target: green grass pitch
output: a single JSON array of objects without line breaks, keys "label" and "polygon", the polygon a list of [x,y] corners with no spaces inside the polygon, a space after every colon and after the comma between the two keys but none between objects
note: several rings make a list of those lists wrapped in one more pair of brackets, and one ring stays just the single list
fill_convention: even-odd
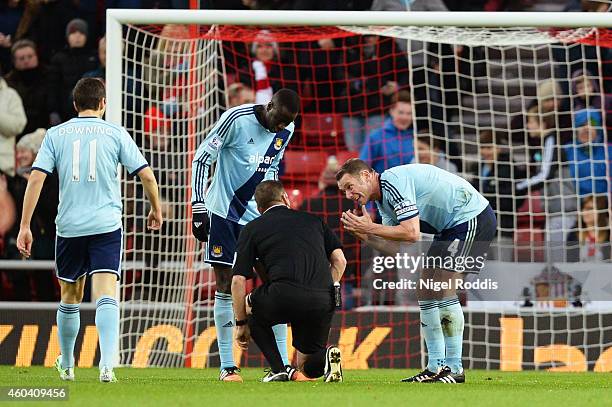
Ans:
[{"label": "green grass pitch", "polygon": [[[612,405],[612,378],[611,374],[532,372],[507,373],[495,371],[466,371],[468,383],[461,385],[399,383],[399,380],[414,371],[377,369],[344,372],[345,383],[306,382],[296,383],[259,383],[264,371],[260,369],[244,369],[242,373],[245,383],[222,383],[217,380],[218,369],[116,369],[118,383],[106,384],[98,383],[98,369],[76,369],[76,382],[69,384],[69,401],[46,402],[41,405],[82,406],[88,407],[155,406],[249,406],[366,406],[371,407],[394,406],[504,406],[547,406],[566,407]],[[20,368],[0,366],[0,386],[63,386],[54,369],[38,367]],[[9,405],[24,405],[23,401],[12,403],[0,402],[0,406]],[[40,405],[26,402],[25,405]]]}]

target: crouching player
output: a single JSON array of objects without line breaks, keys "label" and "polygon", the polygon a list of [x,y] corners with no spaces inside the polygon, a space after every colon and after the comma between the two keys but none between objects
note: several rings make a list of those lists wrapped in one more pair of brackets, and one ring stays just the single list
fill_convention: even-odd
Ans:
[{"label": "crouching player", "polygon": [[[379,174],[363,161],[358,159],[351,159],[344,163],[336,176],[340,190],[362,207],[361,215],[351,211],[344,212],[341,219],[345,228],[367,244],[387,254],[395,255],[399,249],[398,242],[413,243],[419,241],[421,232],[434,234],[434,240],[424,260],[433,259],[433,267],[426,267],[421,271],[420,280],[444,283],[445,289],[437,291],[419,283],[417,293],[419,301],[421,325],[428,352],[427,369],[402,381],[411,382],[463,383],[465,379],[462,363],[462,351],[464,316],[455,290],[466,272],[478,272],[484,263],[487,251],[496,233],[496,220],[495,215],[487,200],[470,184],[462,178],[431,165],[423,164],[411,164],[394,167]],[[374,223],[364,207],[368,201],[375,201],[382,218],[382,224]],[[465,268],[467,264],[479,265],[475,268]]]}]

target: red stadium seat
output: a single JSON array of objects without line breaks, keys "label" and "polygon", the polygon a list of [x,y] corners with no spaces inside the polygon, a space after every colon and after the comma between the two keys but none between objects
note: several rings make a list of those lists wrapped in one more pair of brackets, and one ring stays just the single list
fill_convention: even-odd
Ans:
[{"label": "red stadium seat", "polygon": [[326,152],[316,151],[307,151],[289,150],[285,152],[283,160],[285,164],[285,170],[284,175],[292,180],[307,181],[316,181],[327,164],[328,155]]},{"label": "red stadium seat", "polygon": [[291,201],[291,208],[295,209],[299,209],[305,197],[301,189],[293,188],[286,191],[289,197],[290,203]]},{"label": "red stadium seat", "polygon": [[302,135],[307,145],[310,144],[318,145],[323,147],[343,145],[343,131],[342,116],[335,114],[311,114],[306,113],[302,115],[302,124],[301,129]]},{"label": "red stadium seat", "polygon": [[544,254],[544,230],[537,228],[532,229],[528,228],[518,228],[514,234],[515,260],[521,262],[543,262],[545,257]]},{"label": "red stadium seat", "polygon": [[336,156],[339,166],[343,165],[348,159],[352,158],[356,158],[360,155],[356,152],[346,151],[339,151]]},{"label": "red stadium seat", "polygon": [[519,228],[523,227],[527,228],[534,227],[544,227],[545,221],[545,212],[542,204],[540,191],[534,191],[524,200],[522,205],[517,210],[517,224]]}]

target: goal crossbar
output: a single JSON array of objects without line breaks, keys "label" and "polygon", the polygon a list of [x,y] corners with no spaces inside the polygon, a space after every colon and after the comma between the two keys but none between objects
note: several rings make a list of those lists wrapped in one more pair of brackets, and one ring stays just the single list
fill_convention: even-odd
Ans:
[{"label": "goal crossbar", "polygon": [[130,24],[215,24],[248,25],[290,25],[313,26],[358,25],[442,26],[482,27],[484,22],[489,27],[585,27],[597,27],[606,28],[612,26],[612,14],[606,13],[560,12],[410,12],[360,11],[324,11],[254,10],[151,10],[120,9],[108,9],[107,19]]},{"label": "goal crossbar", "polygon": [[[106,26],[107,40],[107,68],[106,73],[108,83],[121,83],[121,55],[122,51],[121,24],[227,24],[231,25],[332,26],[415,26],[500,27],[554,27],[563,28],[594,27],[605,28],[612,27],[612,13],[552,12],[398,12],[372,11],[324,11],[254,10],[174,10],[108,9]],[[107,87],[107,99],[114,102],[108,106],[106,116],[109,121],[116,124],[121,124],[122,101],[120,87]]]}]

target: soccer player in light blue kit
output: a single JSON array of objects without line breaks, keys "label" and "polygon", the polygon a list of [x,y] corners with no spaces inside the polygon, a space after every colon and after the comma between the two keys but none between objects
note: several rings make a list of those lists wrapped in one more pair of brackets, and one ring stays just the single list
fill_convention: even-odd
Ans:
[{"label": "soccer player in light blue kit", "polygon": [[[259,216],[254,199],[255,188],[262,180],[277,179],[279,164],[294,131],[294,121],[298,113],[300,101],[297,93],[289,89],[281,89],[273,95],[272,100],[266,105],[243,104],[225,112],[198,148],[192,163],[192,233],[200,242],[207,242],[205,256],[206,262],[212,265],[215,273],[216,285],[214,316],[221,362],[220,381],[242,381],[233,358],[233,326],[247,325],[247,321],[234,321],[233,303],[231,293],[232,268],[234,264],[237,240],[241,229],[250,221]],[[289,365],[286,342],[287,338],[286,323],[273,328],[279,350],[288,371],[292,369]],[[210,186],[206,188],[211,164],[217,162]]]},{"label": "soccer player in light blue kit", "polygon": [[[400,242],[413,243],[419,241],[421,232],[434,234],[434,240],[427,253],[427,258],[450,259],[421,269],[421,281],[449,282],[447,289],[437,291],[418,286],[417,295],[419,301],[421,325],[428,352],[428,363],[426,369],[414,376],[401,380],[407,382],[463,383],[465,379],[462,363],[462,350],[464,317],[456,292],[457,281],[461,281],[465,272],[478,272],[482,268],[486,253],[496,232],[496,220],[495,215],[487,200],[466,180],[432,165],[424,164],[411,164],[394,167],[379,174],[363,161],[358,159],[351,159],[344,163],[336,176],[340,190],[361,206],[361,215],[354,211],[343,212],[341,219],[345,228],[367,244],[387,254],[396,255]],[[366,210],[365,203],[374,200],[382,217],[382,224],[374,223]]]},{"label": "soccer player in light blue kit", "polygon": [[73,91],[74,106],[79,116],[48,130],[32,168],[25,194],[17,246],[23,256],[30,257],[33,240],[29,225],[45,179],[54,170],[59,174],[60,198],[56,222],[57,232],[55,257],[57,274],[61,290],[61,300],[57,314],[58,334],[61,354],[54,363],[62,380],[74,381],[74,348],[80,325],[79,307],[82,300],[87,274],[92,277],[92,295],[96,303],[95,323],[98,331],[100,351],[100,382],[116,382],[113,370],[119,338],[119,311],[115,288],[121,272],[122,235],[122,205],[117,170],[118,164],[124,165],[130,174],[139,176],[151,204],[147,222],[149,229],[158,230],[163,221],[155,176],[134,142],[125,129],[102,120],[106,106],[104,82],[96,78],[85,78],[78,82]]}]

